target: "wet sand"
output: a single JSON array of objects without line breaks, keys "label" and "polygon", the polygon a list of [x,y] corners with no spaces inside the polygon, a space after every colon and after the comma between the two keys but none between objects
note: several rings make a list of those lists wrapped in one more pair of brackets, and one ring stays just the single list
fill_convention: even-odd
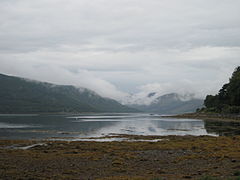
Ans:
[{"label": "wet sand", "polygon": [[126,138],[136,140],[142,139],[146,140],[161,139],[161,141],[155,142],[138,141],[128,142],[87,142],[76,141],[72,142],[64,141],[33,141],[11,140],[0,140],[0,179],[81,179],[134,179],[144,180],[177,179],[206,179],[210,177],[215,177],[219,179],[237,179],[240,174],[240,136],[223,137],[218,137],[202,136],[198,137],[190,136],[128,136],[120,135],[119,138]]}]

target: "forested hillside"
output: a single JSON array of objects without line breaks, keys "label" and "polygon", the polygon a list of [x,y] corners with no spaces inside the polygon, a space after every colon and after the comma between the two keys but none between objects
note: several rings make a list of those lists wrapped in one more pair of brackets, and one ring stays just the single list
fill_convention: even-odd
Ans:
[{"label": "forested hillside", "polygon": [[67,86],[57,85],[35,81],[28,80],[21,78],[3,75],[4,74],[0,74],[0,113],[38,113],[45,112],[43,113],[66,112],[130,112],[135,111],[132,109],[122,105],[116,101],[108,98],[104,98],[95,93],[94,92],[84,88],[77,88],[73,86]]},{"label": "forested hillside", "polygon": [[240,112],[240,66],[236,68],[232,75],[232,76],[227,84],[224,84],[222,88],[219,90],[218,94],[214,96],[212,95],[207,95],[206,99],[205,99],[204,103],[206,107],[205,111],[215,112],[219,113],[234,114],[239,114]]}]

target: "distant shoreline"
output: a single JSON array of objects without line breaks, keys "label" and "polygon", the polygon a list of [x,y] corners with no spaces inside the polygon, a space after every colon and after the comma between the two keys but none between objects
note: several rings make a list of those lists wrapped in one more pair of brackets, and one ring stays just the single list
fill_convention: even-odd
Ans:
[{"label": "distant shoreline", "polygon": [[[223,114],[211,113],[184,113],[186,114],[170,115],[160,115],[160,117],[167,118],[173,118],[186,119],[184,118],[191,119],[210,120],[215,121],[234,122],[240,122],[240,115]],[[105,113],[112,113],[117,114],[128,113],[130,112],[121,112],[123,113],[115,112],[78,112],[80,113],[74,112],[55,112],[51,113],[47,112],[42,112],[38,113],[0,113],[0,116],[29,116],[48,115],[80,115],[88,113],[88,114]],[[148,114],[152,114],[147,112],[146,112]]]},{"label": "distant shoreline", "polygon": [[27,115],[35,116],[40,115],[75,115],[90,114],[105,114],[109,113],[110,115],[110,113],[119,114],[138,113],[140,112],[38,112],[34,113],[28,112],[30,113],[0,113],[0,116],[11,115],[9,116],[18,115],[22,116]]},{"label": "distant shoreline", "polygon": [[184,114],[174,115],[170,116],[172,115],[167,116],[163,116],[161,117],[173,118],[177,118],[181,119],[185,118],[196,119],[216,121],[233,122],[240,122],[240,115],[228,115],[213,113],[188,113]]}]

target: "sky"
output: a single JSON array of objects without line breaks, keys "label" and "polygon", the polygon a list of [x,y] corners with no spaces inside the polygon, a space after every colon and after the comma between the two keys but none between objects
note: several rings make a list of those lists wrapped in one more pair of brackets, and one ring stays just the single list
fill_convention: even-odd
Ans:
[{"label": "sky", "polygon": [[174,92],[179,93],[194,93],[196,97],[204,98],[208,94],[216,94],[223,84],[227,82],[233,71],[240,63],[240,0],[234,0],[98,0],[43,0],[39,1],[33,0],[0,0],[0,73],[22,77],[59,84],[72,85],[88,88],[103,96],[120,100],[131,94],[142,94],[152,92],[163,94]]}]

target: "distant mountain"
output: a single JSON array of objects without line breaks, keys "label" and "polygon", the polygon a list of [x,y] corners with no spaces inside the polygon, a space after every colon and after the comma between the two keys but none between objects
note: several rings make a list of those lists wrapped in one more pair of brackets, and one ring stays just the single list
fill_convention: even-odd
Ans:
[{"label": "distant mountain", "polygon": [[104,98],[92,91],[84,88],[79,88],[72,86],[57,85],[48,83],[29,80],[17,77],[9,76],[0,74],[0,113],[38,113],[45,112],[43,113],[66,112],[130,112],[137,111],[121,104],[114,100],[108,98]]},{"label": "distant mountain", "polygon": [[130,103],[126,104],[130,107],[137,109],[141,111],[154,113],[167,114],[177,114],[182,113],[195,112],[197,108],[201,108],[203,105],[203,100],[201,99],[193,98],[195,97],[191,94],[181,95],[174,93],[167,94],[162,96],[155,96],[158,94],[154,92],[153,93],[149,93],[145,98],[138,99],[134,101],[128,101],[132,103]]}]

